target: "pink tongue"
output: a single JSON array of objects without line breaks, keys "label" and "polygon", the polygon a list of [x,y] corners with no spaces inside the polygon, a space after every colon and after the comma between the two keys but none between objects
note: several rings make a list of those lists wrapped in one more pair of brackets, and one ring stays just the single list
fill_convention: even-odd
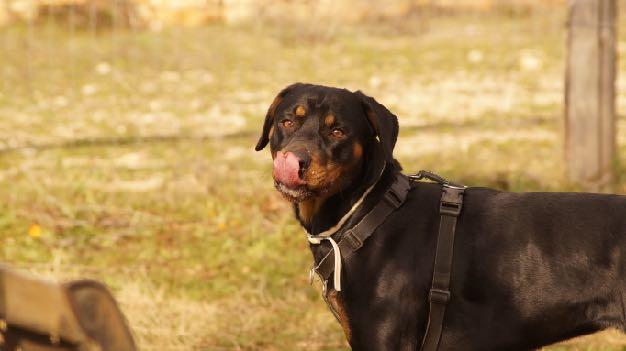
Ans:
[{"label": "pink tongue", "polygon": [[288,188],[294,188],[299,185],[304,184],[304,181],[300,179],[299,173],[300,167],[298,158],[292,153],[288,151],[285,155],[282,151],[278,151],[276,157],[274,160],[274,169],[273,171],[275,179],[280,182]]}]

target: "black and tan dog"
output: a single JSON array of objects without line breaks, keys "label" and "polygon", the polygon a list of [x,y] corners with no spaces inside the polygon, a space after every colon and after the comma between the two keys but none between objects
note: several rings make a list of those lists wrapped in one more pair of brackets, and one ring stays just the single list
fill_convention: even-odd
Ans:
[{"label": "black and tan dog", "polygon": [[[583,193],[508,193],[485,188],[470,188],[465,191],[465,203],[458,221],[451,286],[451,294],[439,350],[529,350],[572,337],[612,327],[625,330],[626,323],[626,197]],[[309,233],[315,235],[336,225],[372,185],[372,189],[341,228],[352,227],[377,204],[401,168],[392,155],[398,132],[397,118],[383,106],[360,92],[307,84],[294,84],[281,91],[268,110],[257,151],[269,144],[274,162],[275,186],[294,206],[297,219]],[[405,202],[377,228],[359,251],[343,261],[342,291],[337,293],[332,281],[328,281],[329,299],[337,311],[350,345],[356,350],[418,350],[425,331],[428,315],[428,301],[438,229],[441,186],[435,183],[413,182]],[[329,242],[311,246],[315,261],[319,262],[332,248]],[[343,233],[340,229],[333,237],[339,242]]]}]

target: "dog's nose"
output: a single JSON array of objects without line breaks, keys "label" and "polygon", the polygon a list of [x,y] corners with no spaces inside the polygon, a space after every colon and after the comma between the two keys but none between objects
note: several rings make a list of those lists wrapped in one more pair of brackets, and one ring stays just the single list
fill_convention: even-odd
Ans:
[{"label": "dog's nose", "polygon": [[274,178],[288,188],[295,188],[300,185],[305,184],[304,180],[302,178],[310,161],[308,161],[308,157],[304,158],[299,157],[293,152],[286,152],[278,151],[274,160],[274,171],[273,169]]},{"label": "dog's nose", "polygon": [[299,176],[302,180],[304,178],[304,174],[308,168],[310,164],[311,161],[308,155],[300,155],[296,154],[296,157],[298,157],[299,167]]}]

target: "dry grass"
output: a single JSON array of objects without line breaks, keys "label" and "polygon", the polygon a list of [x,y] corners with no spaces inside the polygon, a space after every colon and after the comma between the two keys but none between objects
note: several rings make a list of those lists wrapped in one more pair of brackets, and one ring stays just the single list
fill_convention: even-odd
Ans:
[{"label": "dry grass", "polygon": [[[82,32],[71,33],[52,24],[30,28],[10,28],[0,33],[0,260],[22,268],[57,278],[89,277],[104,280],[115,291],[143,350],[346,350],[341,330],[320,299],[318,289],[307,285],[306,275],[311,262],[302,231],[291,218],[290,208],[272,191],[269,155],[252,151],[265,109],[278,89],[294,81],[307,81],[364,90],[399,114],[402,130],[396,154],[407,170],[430,169],[466,183],[515,190],[552,190],[577,189],[564,180],[560,143],[564,32],[564,14],[537,12],[517,17],[484,14],[419,18],[398,26],[389,23],[349,28],[336,24],[314,33],[303,24],[173,29],[158,33],[116,31],[94,35]],[[626,337],[610,332],[564,343],[548,350],[625,350]],[[621,164],[626,164],[626,134],[620,132]],[[626,80],[620,78],[620,112],[624,112]],[[28,236],[28,226],[37,223],[43,228],[40,237]],[[616,192],[626,192],[626,180],[621,175]]]}]

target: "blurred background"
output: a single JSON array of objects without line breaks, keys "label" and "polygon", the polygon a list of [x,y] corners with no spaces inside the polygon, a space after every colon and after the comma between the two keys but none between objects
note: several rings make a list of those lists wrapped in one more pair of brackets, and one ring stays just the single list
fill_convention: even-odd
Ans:
[{"label": "blurred background", "polygon": [[[364,90],[399,116],[401,131],[395,154],[408,173],[426,168],[466,184],[515,191],[584,189],[567,179],[564,152],[564,94],[568,3],[563,0],[369,0],[0,0],[0,262],[57,279],[88,277],[105,281],[117,296],[142,350],[347,350],[342,331],[320,297],[319,286],[307,285],[307,273],[312,261],[303,232],[292,217],[291,207],[272,189],[270,152],[253,152],[266,109],[277,92],[290,83],[301,81]],[[626,193],[623,168],[626,163],[626,78],[617,75],[617,151],[613,192]],[[555,345],[548,350],[626,350],[626,338],[614,331]],[[616,41],[618,56],[626,50],[626,38]],[[625,16],[618,16],[618,33],[626,30]]]}]

